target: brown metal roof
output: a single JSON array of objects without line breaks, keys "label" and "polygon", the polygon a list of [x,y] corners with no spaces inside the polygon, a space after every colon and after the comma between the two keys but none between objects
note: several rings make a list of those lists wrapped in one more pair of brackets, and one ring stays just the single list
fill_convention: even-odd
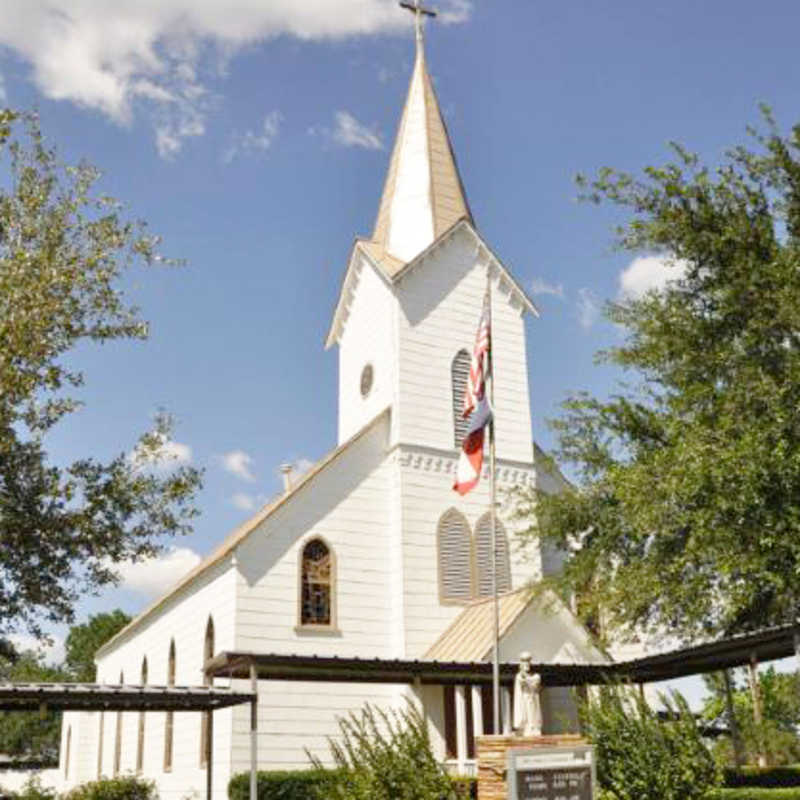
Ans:
[{"label": "brown metal roof", "polygon": [[[425,654],[425,659],[439,661],[481,661],[488,658],[493,646],[494,636],[494,608],[492,597],[469,604]],[[521,589],[501,595],[498,599],[499,613],[499,634],[501,639],[533,600],[531,593],[528,589]]]},{"label": "brown metal roof", "polygon": [[209,711],[250,702],[255,698],[252,693],[212,687],[177,687],[55,683],[0,683],[0,711],[36,711],[45,706],[48,710],[71,711]]}]

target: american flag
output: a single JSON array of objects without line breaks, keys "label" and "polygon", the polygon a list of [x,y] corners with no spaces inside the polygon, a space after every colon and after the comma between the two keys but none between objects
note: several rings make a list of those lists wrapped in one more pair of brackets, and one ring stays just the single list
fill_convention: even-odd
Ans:
[{"label": "american flag", "polygon": [[486,380],[488,375],[491,352],[491,322],[490,295],[487,289],[479,322],[471,362],[470,373],[465,390],[463,408],[463,416],[469,419],[468,429],[462,443],[462,449],[457,467],[456,478],[453,489],[463,496],[477,485],[482,471],[485,429],[492,417],[492,413],[486,393]]},{"label": "american flag", "polygon": [[482,313],[480,318],[471,360],[470,371],[464,395],[463,408],[463,417],[468,418],[473,412],[485,393],[491,342],[491,318],[490,297],[487,289],[484,297]]}]

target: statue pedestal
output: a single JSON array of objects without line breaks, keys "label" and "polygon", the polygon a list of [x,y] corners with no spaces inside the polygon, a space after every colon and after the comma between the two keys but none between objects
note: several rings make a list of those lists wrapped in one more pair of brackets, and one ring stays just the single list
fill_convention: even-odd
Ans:
[{"label": "statue pedestal", "polygon": [[565,753],[571,754],[574,748],[586,747],[589,743],[579,735],[546,735],[534,737],[528,737],[509,735],[485,735],[476,737],[476,750],[478,789],[478,800],[509,800],[508,778],[509,750],[522,750],[527,751],[542,748],[543,752],[562,748]]}]

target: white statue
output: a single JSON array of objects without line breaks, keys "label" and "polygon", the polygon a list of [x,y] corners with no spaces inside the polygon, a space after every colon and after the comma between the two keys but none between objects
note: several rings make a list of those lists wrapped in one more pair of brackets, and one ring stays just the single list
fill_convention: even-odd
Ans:
[{"label": "white statue", "polygon": [[513,729],[518,735],[527,736],[542,736],[542,718],[540,698],[541,684],[541,675],[530,673],[531,654],[527,652],[522,652],[519,658],[520,663],[518,672],[515,678],[514,688]]}]

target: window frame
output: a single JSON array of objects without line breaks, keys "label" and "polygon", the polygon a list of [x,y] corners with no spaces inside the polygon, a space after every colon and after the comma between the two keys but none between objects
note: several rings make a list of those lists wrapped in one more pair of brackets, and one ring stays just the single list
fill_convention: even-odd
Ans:
[{"label": "window frame", "polygon": [[[464,514],[454,507],[450,507],[440,516],[436,526],[436,552],[438,595],[440,604],[450,606],[464,606],[470,603],[475,599],[476,583],[476,573],[475,544],[471,527],[468,520]],[[455,516],[459,518],[469,546],[469,596],[465,598],[448,597],[444,593],[444,577],[442,551],[442,524],[448,516]]]},{"label": "window frame", "polygon": [[[336,552],[329,541],[323,535],[315,534],[302,541],[298,551],[298,563],[297,610],[295,631],[302,634],[313,633],[339,635],[337,603],[338,587],[338,561]],[[306,548],[317,540],[328,550],[330,568],[329,591],[330,623],[303,622],[303,565]]]}]

